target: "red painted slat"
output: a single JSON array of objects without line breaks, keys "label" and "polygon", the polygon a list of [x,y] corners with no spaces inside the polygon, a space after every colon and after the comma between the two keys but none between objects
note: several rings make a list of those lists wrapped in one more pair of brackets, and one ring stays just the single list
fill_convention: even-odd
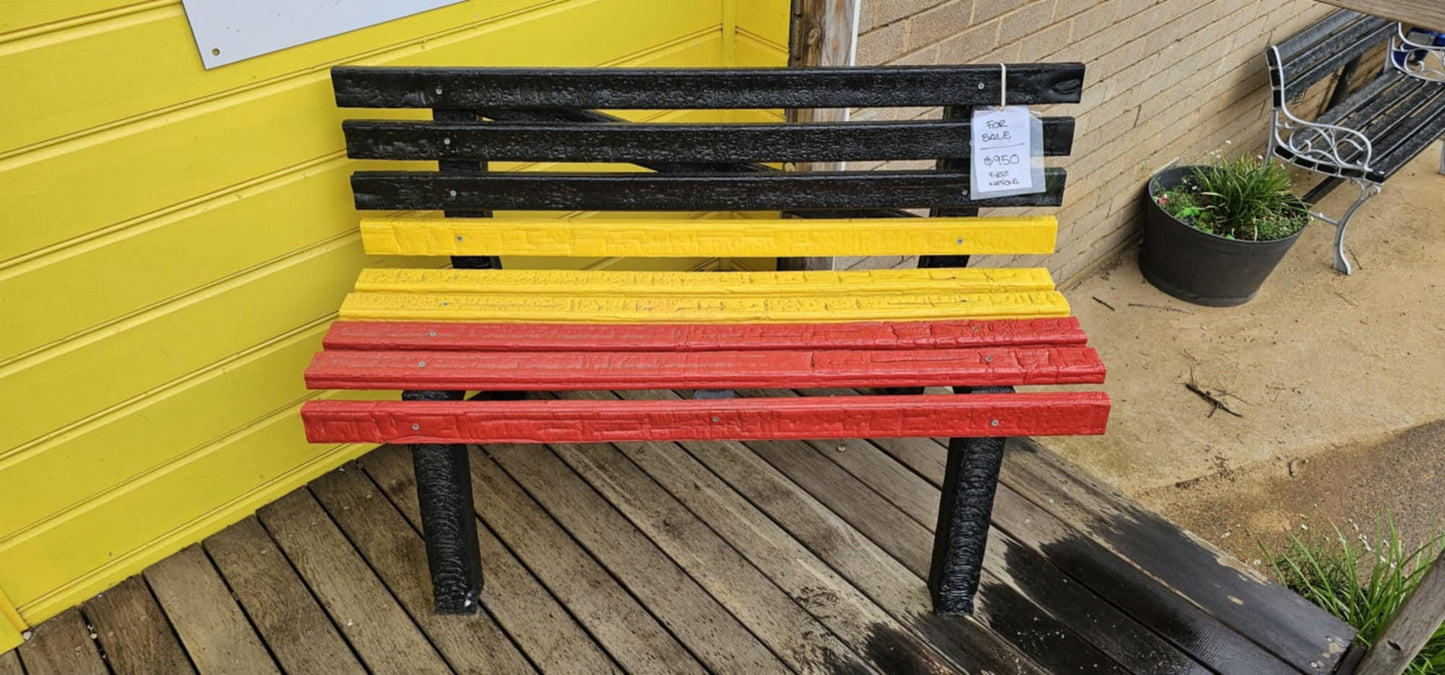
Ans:
[{"label": "red painted slat", "polygon": [[706,352],[564,352],[328,351],[317,354],[305,374],[308,387],[315,389],[484,390],[488,391],[547,390],[795,388],[934,386],[964,385],[979,386],[1103,383],[1106,369],[1092,347],[993,347],[970,349],[728,351]]},{"label": "red painted slat", "polygon": [[309,441],[322,443],[574,443],[659,440],[731,440],[843,438],[1095,435],[1104,433],[1110,402],[1103,392],[1048,393],[682,400],[606,401],[573,400],[417,402],[381,402],[326,400],[306,402],[301,410]]},{"label": "red painted slat", "polygon": [[1030,345],[1082,345],[1088,340],[1074,317],[1024,320],[883,322],[818,324],[506,324],[422,322],[334,322],[324,341],[326,349],[472,351],[697,351],[804,349],[903,349]]}]

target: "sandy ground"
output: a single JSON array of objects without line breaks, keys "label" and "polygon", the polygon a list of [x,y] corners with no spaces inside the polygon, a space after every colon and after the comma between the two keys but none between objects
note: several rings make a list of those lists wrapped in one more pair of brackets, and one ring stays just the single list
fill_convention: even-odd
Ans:
[{"label": "sandy ground", "polygon": [[[1138,273],[1135,249],[1064,292],[1111,370],[1106,388],[1115,404],[1107,436],[1045,439],[1046,444],[1172,519],[1249,561],[1258,556],[1258,540],[1279,541],[1289,532],[1328,531],[1331,521],[1353,531],[1352,521],[1370,530],[1375,515],[1391,508],[1406,531],[1417,536],[1445,515],[1445,238],[1445,176],[1439,175],[1440,147],[1436,145],[1391,179],[1382,195],[1367,203],[1351,224],[1346,243],[1357,270],[1349,277],[1330,269],[1333,226],[1313,223],[1252,302],[1235,308],[1208,308],[1177,301],[1150,286]],[[1219,395],[1241,418],[1220,411],[1184,386],[1190,381]],[[1355,197],[1347,184],[1323,203],[1326,213],[1338,213]]]}]

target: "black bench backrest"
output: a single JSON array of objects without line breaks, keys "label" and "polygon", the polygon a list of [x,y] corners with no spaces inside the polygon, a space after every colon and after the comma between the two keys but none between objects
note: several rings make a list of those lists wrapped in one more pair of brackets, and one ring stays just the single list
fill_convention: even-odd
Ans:
[{"label": "black bench backrest", "polygon": [[1283,107],[1286,100],[1293,100],[1304,94],[1308,88],[1326,78],[1352,60],[1361,56],[1384,43],[1395,29],[1395,23],[1385,19],[1347,10],[1339,10],[1266,51],[1274,97],[1273,104],[1275,108]]},{"label": "black bench backrest", "polygon": [[[346,121],[347,154],[353,158],[440,161],[438,172],[358,171],[352,181],[357,209],[441,209],[452,215],[484,215],[491,210],[626,210],[630,211],[823,210],[834,215],[901,215],[876,209],[930,208],[942,213],[984,206],[1059,205],[1065,185],[1063,169],[1048,169],[1045,193],[979,200],[968,195],[969,109],[999,103],[1004,75],[999,65],[977,66],[783,69],[537,69],[337,67],[331,71],[339,107],[432,108],[434,121]],[[875,123],[731,124],[622,123],[597,109],[707,109],[944,106],[946,119]],[[1082,63],[1008,65],[1007,103],[1035,105],[1079,102],[1084,68]],[[873,160],[937,160],[936,169],[921,171],[778,172],[756,163],[862,161]],[[633,163],[656,172],[487,172],[489,161]],[[1068,155],[1073,137],[1073,119],[1055,116],[1045,119],[1043,149],[1047,155]]]}]

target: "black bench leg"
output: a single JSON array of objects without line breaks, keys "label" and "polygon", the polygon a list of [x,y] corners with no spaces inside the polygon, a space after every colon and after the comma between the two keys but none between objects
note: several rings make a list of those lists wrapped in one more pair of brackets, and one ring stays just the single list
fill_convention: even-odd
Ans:
[{"label": "black bench leg", "polygon": [[[425,544],[434,593],[435,610],[442,614],[472,614],[478,611],[483,579],[469,469],[468,447],[461,444],[411,444]],[[403,391],[403,400],[461,400],[463,392]]]},{"label": "black bench leg", "polygon": [[[972,614],[981,574],[993,505],[1006,439],[999,437],[955,438],[950,440],[936,528],[928,584],[935,614]],[[1013,393],[1013,387],[989,387],[971,388],[957,387],[958,393]]]}]

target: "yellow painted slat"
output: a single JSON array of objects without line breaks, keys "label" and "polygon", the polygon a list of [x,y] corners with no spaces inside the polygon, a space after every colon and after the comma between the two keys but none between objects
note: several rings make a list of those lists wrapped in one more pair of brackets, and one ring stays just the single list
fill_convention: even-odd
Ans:
[{"label": "yellow painted slat", "polygon": [[867,295],[1021,292],[1054,290],[1054,285],[1048,271],[1041,268],[970,268],[962,269],[902,269],[851,271],[806,271],[713,273],[529,270],[363,269],[354,289],[359,292],[445,294],[540,295],[562,295],[612,297],[752,297],[807,293],[817,296],[856,294]]},{"label": "yellow painted slat", "polygon": [[[321,70],[274,81],[264,86],[216,98],[0,160],[0,204],[4,204],[7,230],[0,238],[0,262],[288,168],[341,156],[344,147],[340,121],[361,113],[336,109],[328,72]],[[505,21],[469,28],[417,46],[385,50],[355,62],[366,65],[446,65],[480,63],[491,65],[594,65],[616,61],[639,65],[717,65],[719,35],[685,41],[654,53],[646,48],[707,27],[716,17],[688,3],[662,3],[638,13],[632,0],[573,1],[544,12],[529,12]],[[185,61],[141,37],[96,56],[111,65],[128,62],[114,54],[157,53],[167,61]],[[127,94],[166,84],[166,79],[132,64],[109,79],[124,82]],[[56,218],[55,186],[83,186],[86,199],[67,201],[64,218]],[[52,61],[36,66],[45,80],[66,81],[58,66],[80,57],[63,51]],[[566,34],[596,36],[574,42],[565,50],[535,49]],[[365,117],[418,117],[425,111],[365,111]],[[24,71],[0,54],[0,77]],[[59,110],[63,106],[53,101],[33,110]],[[350,209],[350,198],[334,202],[333,208]],[[195,49],[189,32],[183,33],[186,49]],[[0,91],[22,91],[0,81]],[[26,110],[22,103],[8,102],[10,109]],[[21,115],[26,122],[49,115]],[[220,74],[245,62],[210,71]],[[391,163],[391,169],[406,169],[408,163]],[[99,105],[114,115],[114,107]]]},{"label": "yellow painted slat", "polygon": [[914,295],[842,295],[818,297],[803,294],[790,296],[698,298],[669,296],[653,297],[589,297],[541,295],[427,294],[352,293],[342,305],[340,317],[349,320],[378,320],[594,323],[762,323],[1021,318],[1067,316],[1070,309],[1062,294],[1051,292]]},{"label": "yellow painted slat", "polygon": [[876,219],[682,220],[638,220],[523,221],[503,218],[461,219],[402,217],[363,218],[361,228],[367,252],[382,255],[450,255],[575,256],[637,256],[648,257],[693,256],[742,257],[949,254],[958,255],[1009,254],[1045,254],[1053,252],[1058,221],[1053,216]]}]

